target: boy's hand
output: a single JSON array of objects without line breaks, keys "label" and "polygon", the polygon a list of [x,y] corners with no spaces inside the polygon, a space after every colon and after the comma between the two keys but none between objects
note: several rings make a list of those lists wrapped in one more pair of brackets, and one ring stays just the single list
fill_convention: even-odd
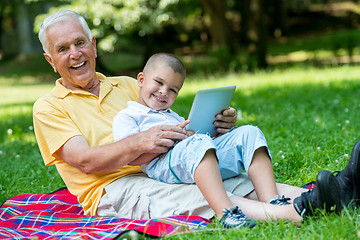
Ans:
[{"label": "boy's hand", "polygon": [[191,135],[195,134],[195,132],[191,130],[186,130],[186,134],[187,136],[191,136]]},{"label": "boy's hand", "polygon": [[179,127],[183,128],[183,130],[186,126],[187,125],[190,123],[190,119],[188,119],[183,122],[177,125]]},{"label": "boy's hand", "polygon": [[214,121],[214,125],[217,129],[217,131],[220,135],[223,134],[227,133],[230,129],[236,126],[237,117],[236,110],[233,108],[229,108],[225,110],[220,114],[218,114],[217,113],[216,118],[218,120]]},{"label": "boy's hand", "polygon": [[[177,125],[178,126],[184,129],[185,129],[186,125],[188,125],[190,123],[190,119],[187,119],[187,120]],[[189,136],[193,135],[195,132],[191,130],[186,130],[186,135]]]}]

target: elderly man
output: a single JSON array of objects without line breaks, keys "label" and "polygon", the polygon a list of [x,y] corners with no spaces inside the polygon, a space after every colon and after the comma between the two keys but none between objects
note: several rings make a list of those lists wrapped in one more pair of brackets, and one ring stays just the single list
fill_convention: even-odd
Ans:
[{"label": "elderly man", "polygon": [[[184,129],[176,126],[157,126],[113,143],[112,128],[113,116],[126,107],[128,101],[136,101],[138,97],[138,86],[134,79],[127,77],[107,77],[95,71],[95,60],[97,56],[96,41],[92,36],[86,21],[78,14],[72,11],[64,10],[49,16],[40,27],[39,38],[45,51],[44,56],[54,70],[62,77],[56,81],[56,85],[52,91],[35,102],[33,113],[35,133],[46,166],[55,164],[58,171],[71,193],[76,195],[86,214],[92,215],[96,214],[138,219],[157,218],[180,214],[193,214],[209,218],[213,217],[213,212],[196,186],[191,184],[166,184],[147,178],[141,171],[139,165],[150,161],[160,154],[167,152],[175,142],[187,137]],[[224,177],[224,185],[234,205],[239,206],[247,216],[253,219],[288,219],[300,222],[303,214],[311,216],[316,208],[328,210],[335,206],[338,211],[341,207],[339,192],[346,192],[347,199],[341,198],[344,205],[360,195],[357,186],[359,179],[359,146],[355,145],[348,167],[335,178],[331,173],[324,171],[318,175],[316,189],[309,191],[283,184],[276,184],[278,194],[294,198],[294,204],[279,206],[260,201],[248,177],[241,173],[242,168],[235,169],[231,175]],[[236,111],[231,108],[216,116],[218,120],[214,123],[220,135],[227,133],[236,123]],[[237,131],[237,138],[248,138],[257,134],[263,138],[261,131],[254,127]],[[247,143],[239,147],[245,154],[251,148],[254,155],[258,146],[253,143]],[[261,164],[270,165],[268,159],[255,168],[254,174],[263,171]],[[272,174],[272,168],[267,168],[266,174]],[[264,182],[258,186],[267,186],[268,183]],[[235,160],[229,159],[229,167]]]}]

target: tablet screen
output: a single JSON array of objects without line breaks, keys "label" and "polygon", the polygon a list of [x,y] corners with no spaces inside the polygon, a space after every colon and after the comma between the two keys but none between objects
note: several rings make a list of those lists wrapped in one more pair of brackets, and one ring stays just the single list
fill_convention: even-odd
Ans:
[{"label": "tablet screen", "polygon": [[192,105],[189,115],[190,123],[186,127],[187,130],[191,130],[198,133],[208,134],[212,137],[217,135],[216,127],[212,124],[216,119],[215,117],[216,115],[229,107],[236,87],[235,84],[231,86],[219,87],[214,88],[202,89],[198,90]]}]

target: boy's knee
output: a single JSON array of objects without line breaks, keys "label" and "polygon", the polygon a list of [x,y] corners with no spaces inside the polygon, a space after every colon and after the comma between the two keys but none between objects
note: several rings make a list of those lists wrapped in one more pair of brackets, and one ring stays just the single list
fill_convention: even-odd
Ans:
[{"label": "boy's knee", "polygon": [[203,134],[194,134],[188,138],[189,143],[191,143],[200,144],[204,142],[211,142],[212,140],[212,139],[209,135]]},{"label": "boy's knee", "polygon": [[251,125],[246,125],[242,126],[238,128],[237,129],[244,134],[248,134],[249,135],[261,133],[262,135],[262,133],[258,127]]}]

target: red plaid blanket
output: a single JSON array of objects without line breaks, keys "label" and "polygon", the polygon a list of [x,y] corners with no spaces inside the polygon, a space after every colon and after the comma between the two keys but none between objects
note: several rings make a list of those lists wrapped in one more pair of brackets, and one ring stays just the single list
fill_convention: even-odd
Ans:
[{"label": "red plaid blanket", "polygon": [[72,239],[76,238],[83,239],[112,239],[129,230],[135,230],[151,236],[159,237],[181,233],[199,228],[204,228],[207,224],[209,220],[196,216],[190,216],[182,215],[159,219],[143,220],[134,220],[121,218],[92,216],[83,215],[83,210],[74,195],[70,194],[68,190],[65,188],[50,194],[25,194],[16,196],[9,199],[0,207],[0,239]]}]

